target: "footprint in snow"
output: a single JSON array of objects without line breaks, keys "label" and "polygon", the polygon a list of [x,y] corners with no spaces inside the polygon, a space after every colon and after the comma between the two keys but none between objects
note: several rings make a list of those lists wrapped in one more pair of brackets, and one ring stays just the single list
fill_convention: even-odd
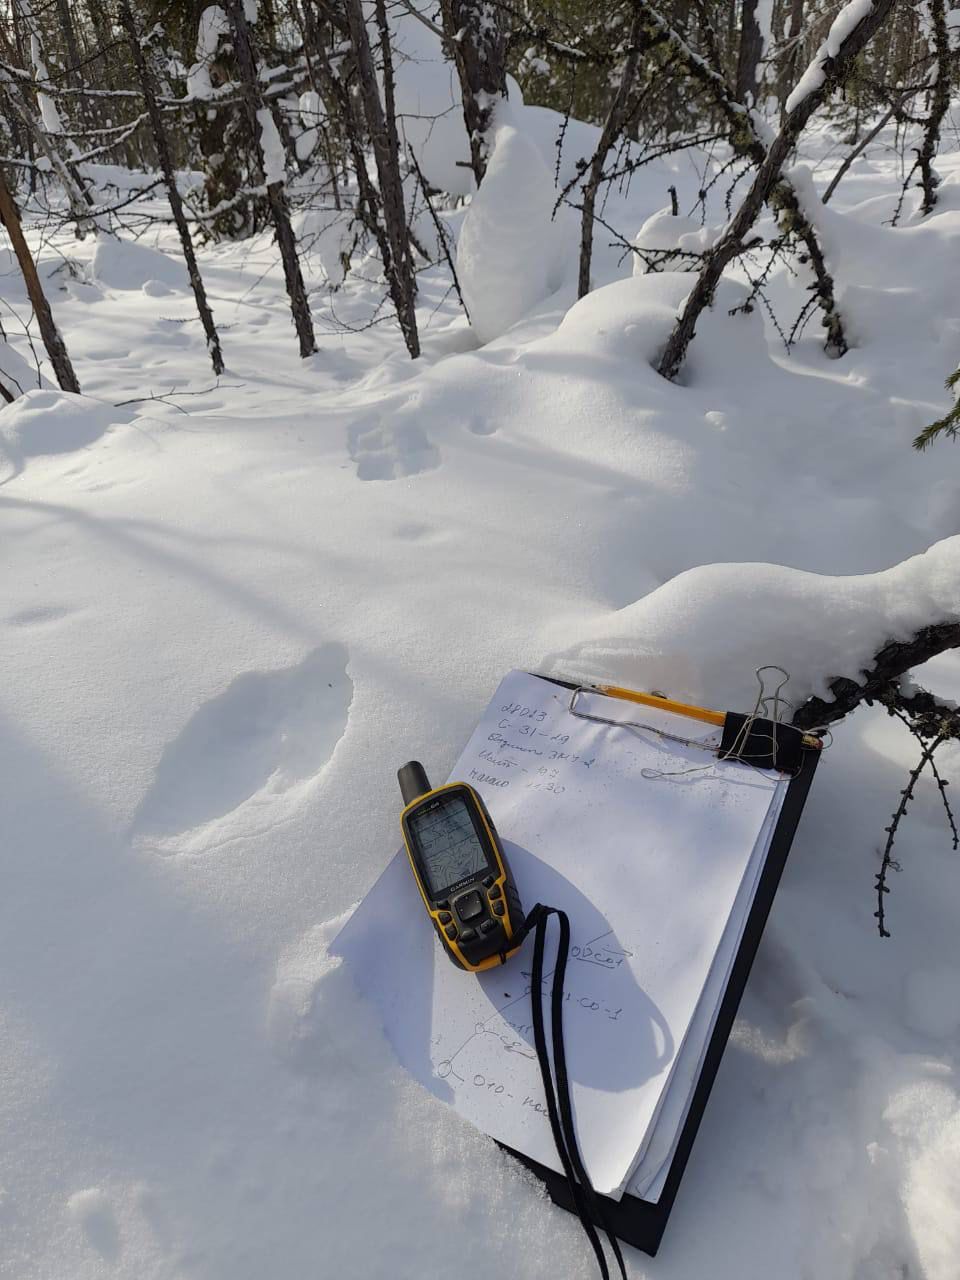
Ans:
[{"label": "footprint in snow", "polygon": [[41,626],[45,624],[57,622],[71,615],[75,610],[69,606],[49,605],[40,605],[32,608],[28,608],[7,616],[6,625],[23,628]]},{"label": "footprint in snow", "polygon": [[147,840],[173,837],[226,816],[260,792],[280,795],[302,780],[314,776],[326,764],[344,731],[353,688],[346,670],[347,652],[341,644],[326,644],[312,652],[297,666],[264,672],[248,672],[236,678],[223,692],[200,707],[175,739],[163,751],[152,786],[142,802],[134,822],[133,834]]},{"label": "footprint in snow", "polygon": [[439,451],[430,442],[420,427],[414,422],[401,422],[388,425],[377,419],[356,424],[349,429],[348,438],[349,451],[360,480],[391,480],[416,474],[437,467],[440,462]]},{"label": "footprint in snow", "polygon": [[496,423],[491,421],[480,414],[476,413],[471,416],[466,425],[473,434],[480,435],[490,435],[495,433],[497,429]]},{"label": "footprint in snow", "polygon": [[119,1230],[115,1210],[109,1197],[100,1188],[89,1188],[77,1192],[70,1196],[67,1202],[67,1210],[70,1216],[80,1227],[89,1245],[107,1262],[115,1262],[119,1258],[121,1246]]}]

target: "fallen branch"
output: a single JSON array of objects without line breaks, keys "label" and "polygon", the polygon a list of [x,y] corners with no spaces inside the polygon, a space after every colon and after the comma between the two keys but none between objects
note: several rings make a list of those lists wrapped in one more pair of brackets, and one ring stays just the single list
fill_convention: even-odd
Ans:
[{"label": "fallen branch", "polygon": [[219,389],[240,389],[246,384],[237,384],[221,383],[219,378],[212,386],[202,389],[178,391],[175,386],[165,393],[154,393],[144,396],[127,399],[119,402],[114,402],[114,407],[122,407],[133,404],[148,402],[161,402],[167,404],[183,413],[188,414],[187,410],[172,402],[174,397],[180,398],[206,395]]},{"label": "fallen branch", "polygon": [[[895,689],[899,692],[899,682],[906,673],[941,653],[960,646],[960,623],[943,623],[925,627],[907,641],[892,641],[877,653],[869,670],[861,671],[859,680],[841,676],[830,680],[828,686],[833,696],[832,701],[812,696],[797,711],[793,718],[794,725],[807,730],[835,723],[848,715],[862,703],[881,701]],[[914,717],[920,714],[937,714],[954,711],[940,704],[926,691],[918,690],[916,694],[899,694],[899,703]]]}]

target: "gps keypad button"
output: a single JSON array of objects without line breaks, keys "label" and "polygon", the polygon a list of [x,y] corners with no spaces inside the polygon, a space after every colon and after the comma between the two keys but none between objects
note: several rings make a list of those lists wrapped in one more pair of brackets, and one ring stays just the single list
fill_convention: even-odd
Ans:
[{"label": "gps keypad button", "polygon": [[479,892],[473,890],[462,895],[455,904],[457,914],[462,921],[467,922],[475,919],[484,914],[484,907],[483,900]]},{"label": "gps keypad button", "polygon": [[501,900],[493,903],[492,906],[493,913],[497,916],[502,916],[505,912],[505,903]]}]

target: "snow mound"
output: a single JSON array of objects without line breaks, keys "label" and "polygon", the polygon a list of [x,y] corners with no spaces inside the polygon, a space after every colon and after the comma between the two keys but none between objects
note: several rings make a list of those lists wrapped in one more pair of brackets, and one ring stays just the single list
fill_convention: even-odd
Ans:
[{"label": "snow mound", "polygon": [[[554,334],[539,342],[536,349],[565,354],[578,363],[589,358],[622,365],[620,375],[634,384],[645,372],[661,392],[670,385],[653,372],[692,285],[690,273],[673,270],[629,277],[594,290],[569,309]],[[699,340],[693,346],[683,382],[711,382],[716,388],[737,377],[746,360],[754,366],[754,377],[771,366],[759,315],[733,313],[748,298],[745,286],[724,278],[718,286],[714,306],[700,317],[697,331]]]},{"label": "snow mound", "polygon": [[702,565],[680,574],[640,600],[596,623],[584,640],[556,657],[552,670],[584,679],[659,690],[688,701],[723,707],[751,706],[757,694],[755,668],[776,663],[791,674],[787,696],[797,704],[812,694],[825,695],[830,677],[856,674],[890,639],[905,639],[927,624],[960,620],[960,535],[938,542],[926,552],[880,573],[835,578],[774,565],[752,564]]},{"label": "snow mound", "polygon": [[111,425],[129,420],[129,414],[93,398],[57,390],[36,389],[29,391],[0,413],[0,446],[16,458],[65,453],[90,445],[100,438]]},{"label": "snow mound", "polygon": [[[719,233],[719,228],[703,226],[693,218],[673,214],[666,208],[655,213],[645,221],[634,240],[635,247],[643,253],[659,255],[666,252],[701,255],[712,246]],[[689,272],[698,270],[700,264],[693,258],[680,257],[669,261],[669,271]],[[644,275],[651,269],[639,253],[633,258],[633,271],[635,275]]]},{"label": "snow mound", "polygon": [[678,310],[690,289],[689,276],[680,273],[667,272],[627,278],[594,290],[581,299],[568,311],[557,330],[543,345],[557,346],[589,355],[654,363],[670,332]]},{"label": "snow mound", "polygon": [[338,288],[344,281],[353,243],[350,217],[345,213],[325,209],[309,210],[295,214],[293,221],[301,253],[312,271],[321,274],[326,283]]},{"label": "snow mound", "polygon": [[507,123],[497,130],[494,148],[482,183],[465,216],[457,251],[457,270],[475,334],[484,345],[503,334],[555,287],[560,235],[552,220],[554,198],[552,178],[537,146],[514,126]]},{"label": "snow mound", "polygon": [[95,279],[110,288],[118,290],[138,290],[156,281],[173,289],[187,288],[189,283],[185,266],[181,261],[165,253],[131,241],[100,237],[92,261],[92,272]]}]

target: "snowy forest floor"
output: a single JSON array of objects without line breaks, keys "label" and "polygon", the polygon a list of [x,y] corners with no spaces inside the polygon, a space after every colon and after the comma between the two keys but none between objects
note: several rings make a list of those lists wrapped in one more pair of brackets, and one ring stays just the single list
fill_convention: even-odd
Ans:
[{"label": "snowy forest floor", "polygon": [[[478,349],[441,269],[420,276],[424,359],[410,363],[391,321],[348,334],[377,316],[380,285],[355,281],[332,297],[312,278],[320,354],[300,362],[270,237],[200,253],[229,368],[219,387],[175,402],[116,403],[214,384],[173,236],[44,242],[40,266],[87,399],[38,390],[0,413],[0,765],[3,839],[0,923],[0,1276],[14,1280],[435,1279],[448,1270],[438,1240],[511,1277],[588,1278],[594,1265],[578,1229],[514,1163],[401,1074],[372,1017],[324,951],[337,919],[367,891],[397,844],[396,766],[415,755],[442,778],[502,674],[513,667],[610,679],[710,705],[750,709],[759,664],[786,666],[795,702],[867,654],[878,629],[864,580],[960,531],[960,468],[949,443],[916,455],[910,442],[948,403],[942,384],[960,349],[960,153],[941,156],[942,198],[934,216],[888,227],[900,186],[892,153],[881,137],[845,178],[824,214],[824,240],[855,346],[841,362],[820,352],[814,322],[789,356],[760,313],[728,315],[744,291],[732,280],[700,327],[681,386],[666,383],[648,366],[692,277],[635,275],[598,231],[595,291],[576,306],[572,279],[504,336]],[[872,886],[885,827],[919,751],[908,733],[877,710],[841,725],[820,769],[659,1258],[629,1252],[631,1275],[659,1280],[954,1280],[960,1273],[960,958],[956,947],[960,870],[934,785],[925,783],[900,835],[886,941],[876,935]],[[630,238],[677,185],[686,211],[702,181],[690,158],[646,168],[603,216]],[[779,314],[800,309],[805,283],[778,266],[769,291]],[[843,153],[826,132],[808,145],[821,191]],[[923,673],[937,693],[960,694],[960,660],[948,656]],[[0,294],[21,312],[25,302],[8,254]]]}]

